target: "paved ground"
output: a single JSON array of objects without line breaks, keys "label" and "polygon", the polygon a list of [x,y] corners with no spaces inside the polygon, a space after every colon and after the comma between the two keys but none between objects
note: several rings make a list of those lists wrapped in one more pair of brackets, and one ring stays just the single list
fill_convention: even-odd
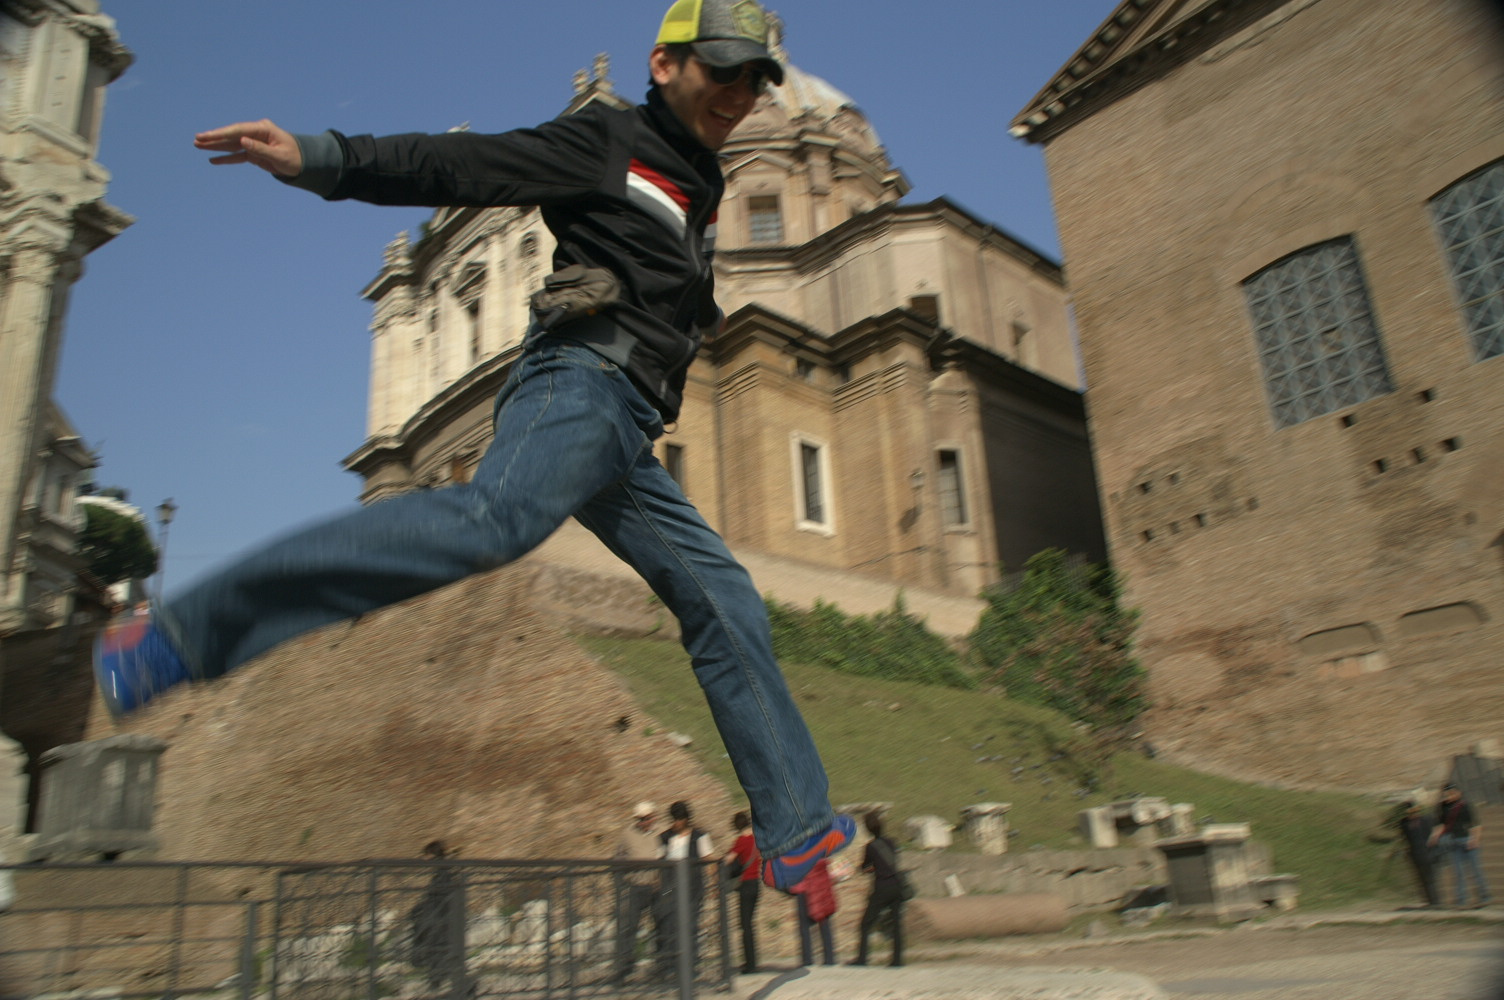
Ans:
[{"label": "paved ground", "polygon": [[1497,908],[1485,914],[1411,913],[1355,913],[1314,916],[1291,915],[1266,924],[1221,930],[1202,930],[1183,936],[1157,930],[1129,942],[1121,938],[1079,939],[1015,939],[991,943],[971,943],[944,951],[933,945],[915,958],[923,964],[1027,968],[1102,968],[1141,975],[1154,982],[1173,1000],[1224,998],[1250,1000],[1504,1000],[1504,912]]}]

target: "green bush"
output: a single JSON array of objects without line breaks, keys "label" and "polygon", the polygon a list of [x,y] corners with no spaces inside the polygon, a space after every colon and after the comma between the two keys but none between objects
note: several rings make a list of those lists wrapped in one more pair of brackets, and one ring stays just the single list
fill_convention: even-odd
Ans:
[{"label": "green bush", "polygon": [[835,606],[818,600],[812,610],[804,611],[768,598],[766,602],[772,627],[774,651],[781,661],[804,663],[855,675],[967,689],[976,687],[975,679],[965,670],[957,653],[942,637],[928,629],[923,620],[907,611],[900,593],[892,609],[871,615],[848,615]]},{"label": "green bush", "polygon": [[987,604],[970,639],[971,654],[982,675],[1002,685],[1010,698],[1051,708],[1102,731],[1125,728],[1147,708],[1144,671],[1132,655],[1132,638],[1139,613],[1119,607],[1119,584],[1110,569],[1099,565],[1074,565],[1064,551],[1049,548],[1031,557],[1017,586],[992,588],[982,594]]}]

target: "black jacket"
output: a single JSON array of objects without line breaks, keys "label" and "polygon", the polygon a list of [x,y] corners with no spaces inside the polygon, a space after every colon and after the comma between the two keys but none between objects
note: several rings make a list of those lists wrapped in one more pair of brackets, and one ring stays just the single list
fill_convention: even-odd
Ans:
[{"label": "black jacket", "polygon": [[621,300],[596,315],[559,324],[547,334],[585,343],[620,365],[668,422],[678,418],[686,372],[703,337],[719,324],[711,267],[715,215],[724,185],[716,155],[691,137],[653,89],[647,104],[620,111],[596,103],[533,128],[497,134],[457,133],[348,137],[336,132],[298,137],[305,151],[305,174],[293,182],[333,200],[354,199],[375,204],[434,206],[537,206],[558,244],[553,263],[556,271],[573,264],[612,271],[621,283]]}]

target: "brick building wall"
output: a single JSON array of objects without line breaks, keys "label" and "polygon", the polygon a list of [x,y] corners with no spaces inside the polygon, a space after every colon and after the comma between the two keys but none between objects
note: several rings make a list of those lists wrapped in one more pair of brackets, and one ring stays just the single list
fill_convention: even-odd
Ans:
[{"label": "brick building wall", "polygon": [[[1457,0],[1294,0],[1290,2],[1124,3],[1068,67],[1093,64],[1084,84],[1061,77],[1017,119],[1014,132],[1044,142],[1080,333],[1100,487],[1114,562],[1126,578],[1128,602],[1144,610],[1139,650],[1152,675],[1155,743],[1196,760],[1269,778],[1321,784],[1392,785],[1419,780],[1434,762],[1504,729],[1504,357],[1478,357],[1466,332],[1429,202],[1447,186],[1504,157],[1504,62],[1479,7]],[[1333,239],[1352,240],[1391,384],[1383,392],[1282,426],[1271,406],[1244,282],[1287,256]]]}]

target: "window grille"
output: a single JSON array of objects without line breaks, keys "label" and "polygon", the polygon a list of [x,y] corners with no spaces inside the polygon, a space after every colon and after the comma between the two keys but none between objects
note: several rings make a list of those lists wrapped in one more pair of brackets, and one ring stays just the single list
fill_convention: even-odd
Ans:
[{"label": "window grille", "polygon": [[784,237],[778,196],[755,196],[748,200],[749,222],[749,235],[751,243],[780,244]]},{"label": "window grille", "polygon": [[965,525],[968,521],[964,492],[964,482],[962,474],[960,453],[956,450],[946,449],[938,451],[938,490],[943,524],[948,527]]},{"label": "window grille", "polygon": [[1244,290],[1254,329],[1269,402],[1277,427],[1285,427],[1356,404],[1393,390],[1352,238],[1344,237],[1303,249],[1267,267],[1244,282]]},{"label": "window grille", "polygon": [[1449,269],[1477,361],[1504,354],[1504,159],[1488,166],[1453,184],[1431,201],[1432,214],[1446,253]]},{"label": "window grille", "polygon": [[803,509],[803,520],[813,524],[825,524],[823,487],[821,472],[821,450],[819,446],[802,441],[799,448],[801,469]]}]

